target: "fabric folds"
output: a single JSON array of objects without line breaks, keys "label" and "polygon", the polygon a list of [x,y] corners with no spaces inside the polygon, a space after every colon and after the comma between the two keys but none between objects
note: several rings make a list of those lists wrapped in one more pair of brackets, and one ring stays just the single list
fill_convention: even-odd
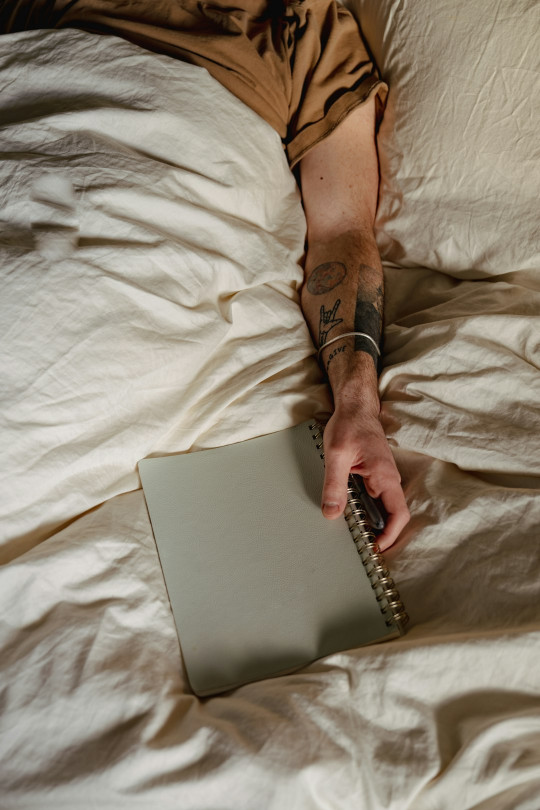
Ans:
[{"label": "fabric folds", "polygon": [[383,108],[387,87],[380,79],[365,46],[355,17],[333,0],[295,0],[287,3],[256,0],[238,0],[234,5],[224,0],[205,3],[192,0],[128,0],[9,0],[0,5],[0,31],[5,33],[28,29],[73,27],[92,32],[117,35],[147,49],[204,67],[215,78],[276,129],[282,140],[292,167],[315,145],[322,140],[355,108],[375,94],[379,118]]}]

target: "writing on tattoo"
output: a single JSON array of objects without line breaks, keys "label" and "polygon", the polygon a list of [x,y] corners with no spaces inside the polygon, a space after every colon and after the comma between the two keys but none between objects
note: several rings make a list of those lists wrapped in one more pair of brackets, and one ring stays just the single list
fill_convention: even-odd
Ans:
[{"label": "writing on tattoo", "polygon": [[340,354],[345,352],[348,346],[345,345],[339,345],[335,349],[331,351],[327,359],[326,366],[326,370],[327,374],[331,362],[334,358]]},{"label": "writing on tattoo", "polygon": [[320,309],[319,334],[319,347],[324,345],[328,339],[328,334],[334,327],[343,322],[343,319],[337,317],[337,311],[341,303],[341,299],[337,299],[332,309],[325,310],[325,308],[323,304]]},{"label": "writing on tattoo", "polygon": [[314,295],[320,295],[329,292],[341,283],[347,275],[347,268],[342,262],[332,261],[320,265],[315,268],[311,274],[307,284],[307,288],[310,293]]}]

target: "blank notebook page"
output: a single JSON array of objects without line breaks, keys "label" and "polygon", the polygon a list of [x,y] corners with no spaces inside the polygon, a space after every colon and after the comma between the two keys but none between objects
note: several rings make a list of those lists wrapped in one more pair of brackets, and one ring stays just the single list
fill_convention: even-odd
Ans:
[{"label": "blank notebook page", "polygon": [[196,694],[208,694],[297,668],[325,655],[397,635],[396,628],[388,628],[344,518],[328,522],[319,509],[325,468],[307,423],[292,429],[217,449],[143,460],[138,465],[189,680]]}]

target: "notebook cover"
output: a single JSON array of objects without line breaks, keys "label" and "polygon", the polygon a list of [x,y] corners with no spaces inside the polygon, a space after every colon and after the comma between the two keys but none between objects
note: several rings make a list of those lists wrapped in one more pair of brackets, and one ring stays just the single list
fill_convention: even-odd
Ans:
[{"label": "notebook cover", "polygon": [[288,672],[326,655],[399,635],[398,627],[388,627],[344,518],[329,521],[322,516],[320,503],[325,469],[307,422],[290,429],[216,449],[141,460],[139,470],[189,681],[195,693],[202,696],[227,690],[242,684]]}]

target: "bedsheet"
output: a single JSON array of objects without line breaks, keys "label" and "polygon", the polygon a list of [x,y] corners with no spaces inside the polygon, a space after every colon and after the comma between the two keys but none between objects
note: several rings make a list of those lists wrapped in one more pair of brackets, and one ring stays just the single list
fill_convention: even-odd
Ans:
[{"label": "bedsheet", "polygon": [[[536,810],[540,805],[539,465],[538,394],[540,283],[531,268],[532,239],[522,247],[528,258],[490,276],[485,265],[460,276],[459,261],[431,267],[429,257],[400,264],[395,253],[385,259],[387,293],[384,368],[381,376],[382,418],[400,469],[413,519],[387,557],[412,621],[408,633],[397,641],[331,656],[294,674],[242,687],[229,694],[198,701],[189,690],[136,469],[136,460],[152,453],[195,451],[276,430],[328,412],[331,405],[298,304],[305,225],[300,199],[276,133],[198,68],[169,60],[113,38],[62,30],[5,36],[0,54],[0,168],[2,496],[0,594],[0,792],[4,808],[121,807],[212,809],[391,810]],[[379,230],[383,251],[388,227],[400,229],[381,200]],[[382,131],[379,145],[384,168],[390,133]]]}]

